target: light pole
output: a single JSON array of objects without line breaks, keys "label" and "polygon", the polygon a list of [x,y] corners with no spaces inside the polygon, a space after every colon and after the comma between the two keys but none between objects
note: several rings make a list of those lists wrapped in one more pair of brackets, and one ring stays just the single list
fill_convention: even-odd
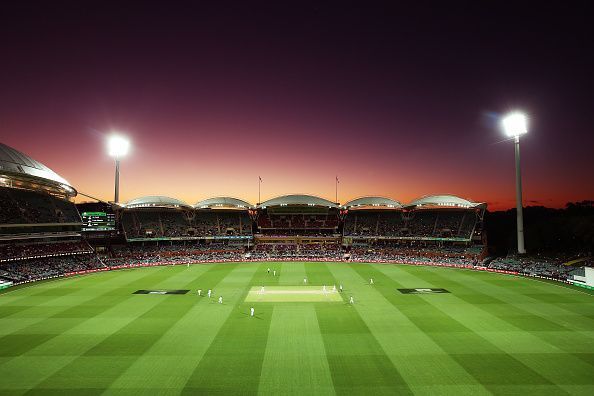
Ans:
[{"label": "light pole", "polygon": [[258,205],[260,205],[261,201],[261,188],[262,180],[261,176],[259,176],[259,180],[258,195]]},{"label": "light pole", "polygon": [[336,176],[335,181],[335,203],[338,204],[337,196],[338,192],[338,188],[339,180],[338,176]]},{"label": "light pole", "polygon": [[516,188],[517,227],[517,238],[518,254],[525,254],[523,220],[522,190],[520,160],[520,136],[528,132],[527,124],[528,124],[526,115],[520,112],[513,112],[506,115],[502,120],[502,126],[506,135],[514,138],[515,154]]},{"label": "light pole", "polygon": [[126,155],[129,149],[130,144],[127,138],[114,134],[109,137],[108,142],[108,149],[109,155],[115,159],[115,182],[114,203],[119,203],[119,178],[120,158]]}]

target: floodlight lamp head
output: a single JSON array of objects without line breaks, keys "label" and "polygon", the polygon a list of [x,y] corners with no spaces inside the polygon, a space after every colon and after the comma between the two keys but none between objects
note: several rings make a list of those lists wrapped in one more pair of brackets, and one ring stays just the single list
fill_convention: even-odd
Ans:
[{"label": "floodlight lamp head", "polygon": [[120,135],[114,134],[109,137],[108,142],[108,149],[109,155],[117,159],[122,157],[126,155],[129,151],[130,143],[128,139]]},{"label": "floodlight lamp head", "polygon": [[504,133],[509,137],[518,137],[521,135],[526,134],[528,130],[527,126],[528,122],[527,118],[525,114],[520,112],[513,112],[508,114],[503,118],[501,122]]}]

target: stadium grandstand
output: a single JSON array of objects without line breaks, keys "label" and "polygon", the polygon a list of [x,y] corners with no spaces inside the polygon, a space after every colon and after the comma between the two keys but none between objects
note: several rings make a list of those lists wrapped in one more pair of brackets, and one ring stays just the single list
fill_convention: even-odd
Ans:
[{"label": "stadium grandstand", "polygon": [[250,239],[252,235],[252,222],[249,211],[253,207],[250,203],[236,198],[228,197],[216,197],[200,201],[194,205],[195,211],[194,223],[198,231],[198,235],[218,239],[224,238],[235,239]]},{"label": "stadium grandstand", "polygon": [[68,272],[93,269],[103,266],[91,247],[81,236],[82,219],[72,201],[78,192],[66,180],[46,166],[13,148],[0,143],[0,280],[4,285],[31,281],[61,275]]},{"label": "stadium grandstand", "polygon": [[487,256],[486,241],[482,231],[482,222],[487,204],[473,202],[451,195],[434,195],[421,198],[407,204],[383,197],[363,197],[347,202],[344,206],[343,244],[352,260],[364,260],[374,256],[382,256],[391,260],[409,260],[416,257],[422,260],[433,259],[439,255],[446,261],[460,260],[475,264]]},{"label": "stadium grandstand", "polygon": [[10,147],[0,143],[0,234],[4,239],[24,237],[63,236],[67,234],[78,235],[81,227],[81,220],[75,207],[71,200],[77,195],[77,191],[63,178],[41,163]]},{"label": "stadium grandstand", "polygon": [[131,200],[125,204],[119,212],[123,231],[125,236],[128,241],[144,241],[168,239],[182,239],[191,237],[195,234],[195,230],[191,223],[193,212],[193,208],[183,201],[173,198],[162,196],[146,196]]},{"label": "stadium grandstand", "polygon": [[249,212],[251,205],[243,200],[227,197],[219,197],[211,198],[198,202],[192,206],[178,199],[161,196],[146,196],[129,201],[118,210],[126,240],[130,242],[148,241],[203,240],[249,240],[252,235],[252,222]]},{"label": "stadium grandstand", "polygon": [[347,202],[344,206],[347,211],[343,231],[345,236],[356,238],[398,236],[402,234],[406,228],[403,216],[401,203],[392,199],[380,197],[363,197]]},{"label": "stadium grandstand", "polygon": [[404,207],[407,214],[407,237],[433,239],[437,238],[461,242],[480,239],[482,229],[481,225],[486,207],[486,203],[477,203],[452,195],[432,195],[415,200]]},{"label": "stadium grandstand", "polygon": [[339,232],[341,209],[339,205],[326,199],[311,195],[294,194],[281,196],[268,200],[258,205],[255,212],[256,226],[256,244],[263,244],[298,245],[305,244],[336,244],[340,242],[340,230]]}]

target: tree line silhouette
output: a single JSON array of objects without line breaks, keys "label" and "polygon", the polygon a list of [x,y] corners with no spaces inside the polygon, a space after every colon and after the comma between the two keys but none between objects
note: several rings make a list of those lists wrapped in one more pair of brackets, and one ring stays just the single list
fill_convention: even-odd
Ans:
[{"label": "tree line silhouette", "polygon": [[[564,254],[568,255],[582,253],[590,253],[594,251],[594,200],[585,200],[578,202],[568,202],[564,208],[560,209],[549,208],[542,206],[529,206],[524,208],[524,227],[526,248],[529,254]],[[488,212],[484,215],[490,255],[503,255],[515,252],[517,244],[516,223],[516,208],[505,211]]]}]

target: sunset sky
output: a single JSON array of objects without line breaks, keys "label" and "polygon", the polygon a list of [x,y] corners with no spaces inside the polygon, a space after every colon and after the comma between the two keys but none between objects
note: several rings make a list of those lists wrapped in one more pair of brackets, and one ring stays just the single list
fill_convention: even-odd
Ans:
[{"label": "sunset sky", "polygon": [[352,7],[345,3],[285,2],[203,6],[140,2],[120,3],[52,2],[42,6],[23,2],[0,6],[0,141],[25,153],[53,169],[83,193],[112,201],[114,162],[106,154],[106,138],[112,130],[120,131],[132,140],[132,153],[121,162],[121,201],[145,195],[167,195],[193,203],[212,196],[235,196],[256,204],[258,197],[258,176],[262,177],[262,200],[289,193],[308,193],[334,200],[334,176],[340,177],[339,202],[366,195],[383,195],[405,202],[426,194],[449,193],[489,204],[492,210],[515,206],[513,145],[498,128],[499,117],[508,110],[523,109],[530,116],[530,131],[521,142],[525,204],[559,207],[567,202],[594,198],[594,140],[592,123],[594,96],[591,11],[587,2],[578,1],[533,7],[491,2],[441,2],[442,6],[399,7],[363,1]]}]

